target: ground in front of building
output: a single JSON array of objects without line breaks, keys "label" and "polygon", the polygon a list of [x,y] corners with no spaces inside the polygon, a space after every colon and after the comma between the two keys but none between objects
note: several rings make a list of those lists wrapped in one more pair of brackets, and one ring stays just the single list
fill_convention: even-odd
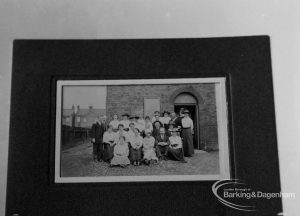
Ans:
[{"label": "ground in front of building", "polygon": [[82,144],[62,151],[61,164],[61,177],[76,177],[109,176],[132,176],[155,175],[203,175],[207,174],[212,175],[219,174],[219,151],[208,152],[197,150],[196,149],[194,157],[185,157],[187,163],[181,163],[177,161],[167,160],[169,161],[160,161],[159,163],[148,166],[144,165],[136,166],[131,165],[125,168],[117,167],[109,167],[109,164],[104,162],[95,163],[92,159],[92,144],[87,142]]}]

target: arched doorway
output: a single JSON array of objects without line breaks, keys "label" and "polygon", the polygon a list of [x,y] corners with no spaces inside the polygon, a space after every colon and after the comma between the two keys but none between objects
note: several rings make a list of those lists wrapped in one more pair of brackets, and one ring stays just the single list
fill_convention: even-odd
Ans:
[{"label": "arched doorway", "polygon": [[196,97],[190,93],[188,92],[181,92],[183,93],[179,93],[174,99],[174,111],[177,113],[179,113],[180,109],[183,108],[188,109],[190,113],[190,116],[193,121],[194,125],[194,136],[193,134],[194,142],[194,148],[199,149],[200,149],[200,145],[199,126],[198,121],[199,123],[199,114],[198,116],[199,111],[198,102]]}]

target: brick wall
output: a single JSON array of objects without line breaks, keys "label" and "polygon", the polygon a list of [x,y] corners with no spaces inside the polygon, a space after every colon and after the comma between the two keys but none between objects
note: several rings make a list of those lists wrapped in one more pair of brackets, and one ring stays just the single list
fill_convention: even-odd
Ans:
[{"label": "brick wall", "polygon": [[[159,97],[161,102],[160,107],[160,111],[168,110],[173,112],[174,108],[173,100],[179,93],[189,92],[198,100],[199,117],[198,128],[200,128],[200,144],[204,149],[204,146],[213,149],[218,149],[218,144],[216,140],[217,134],[216,102],[215,97],[215,88],[214,84],[186,84],[156,85],[150,84],[152,85],[129,85],[111,86],[107,86],[107,100],[106,105],[107,115],[110,119],[114,113],[118,113],[120,115],[126,112],[132,115],[137,115],[143,116],[144,112],[144,97]],[[210,131],[209,136],[207,135],[207,127],[211,128]],[[214,137],[214,141],[208,140],[210,137]]]}]

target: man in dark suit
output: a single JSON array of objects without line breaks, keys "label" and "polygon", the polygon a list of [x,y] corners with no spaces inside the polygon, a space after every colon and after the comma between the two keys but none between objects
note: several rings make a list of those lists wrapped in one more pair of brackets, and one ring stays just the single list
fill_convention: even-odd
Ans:
[{"label": "man in dark suit", "polygon": [[97,118],[95,123],[92,126],[91,133],[93,148],[93,159],[95,162],[100,161],[98,162],[102,161],[103,155],[103,135],[105,130],[104,125],[100,120],[101,119]]},{"label": "man in dark suit", "polygon": [[160,161],[161,160],[167,160],[166,155],[167,155],[168,147],[168,139],[169,141],[167,134],[166,136],[165,128],[161,127],[160,130],[160,134],[156,137],[155,138],[155,145],[156,153]]}]

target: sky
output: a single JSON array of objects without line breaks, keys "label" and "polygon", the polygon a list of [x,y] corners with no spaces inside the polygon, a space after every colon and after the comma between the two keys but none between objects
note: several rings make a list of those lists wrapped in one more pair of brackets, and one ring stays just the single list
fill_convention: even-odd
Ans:
[{"label": "sky", "polygon": [[106,107],[106,96],[107,91],[106,86],[64,86],[63,89],[63,108],[65,109],[72,108],[73,103],[74,104],[76,108],[78,104],[81,108],[88,108],[89,106],[93,106],[93,108],[100,108],[105,109]]}]

